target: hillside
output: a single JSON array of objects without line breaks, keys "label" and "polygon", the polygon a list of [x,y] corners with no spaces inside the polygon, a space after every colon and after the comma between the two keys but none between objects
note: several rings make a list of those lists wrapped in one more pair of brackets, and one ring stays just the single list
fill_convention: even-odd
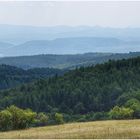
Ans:
[{"label": "hillside", "polygon": [[[140,84],[140,57],[133,58],[126,60],[110,61],[104,64],[99,64],[95,66],[87,67],[86,68],[82,67],[79,69],[74,70],[67,73],[62,76],[57,76],[44,80],[40,80],[30,84],[26,85],[13,89],[2,91],[0,93],[0,108],[4,108],[9,105],[14,104],[22,108],[26,108],[29,107],[35,111],[40,112],[40,111],[49,113],[50,112],[60,112],[68,114],[84,114],[100,112],[107,112],[111,109],[116,105],[125,105],[126,102],[131,99],[137,100],[138,103],[140,100],[140,88],[139,90]],[[94,120],[96,118],[89,118]],[[102,116],[105,117],[105,114]],[[139,115],[135,116],[138,117]]]},{"label": "hillside", "polygon": [[44,68],[36,68],[27,70],[23,70],[23,69],[12,66],[6,65],[0,65],[0,90],[3,89],[5,89],[15,87],[20,85],[24,83],[28,83],[34,80],[35,80],[48,77],[53,76],[57,74],[59,75],[63,73],[64,71],[58,69]]},{"label": "hillside", "polygon": [[80,66],[88,66],[93,65],[98,63],[102,63],[107,61],[110,59],[118,60],[118,59],[135,57],[140,56],[140,53],[138,52],[133,52],[129,53],[120,53],[116,54],[110,53],[87,53],[83,54],[67,55],[54,55],[50,54],[42,55],[26,56],[14,57],[8,57],[0,58],[0,64],[12,65],[13,66],[19,67],[25,69],[41,67],[60,68],[58,69],[69,68],[69,69],[74,68]]},{"label": "hillside", "polygon": [[85,54],[69,55],[54,55],[50,54],[42,55],[26,56],[14,57],[8,57],[0,58],[0,64],[4,64],[11,65],[19,67],[26,69],[31,68],[41,67],[45,67],[62,68],[60,69],[65,68],[74,67],[80,65],[86,65],[87,63],[92,64],[100,62],[98,61],[103,61],[107,56],[107,58],[112,55],[109,53],[89,53]]},{"label": "hillside", "polygon": [[125,139],[127,138],[132,139],[130,138],[136,139],[140,138],[140,120],[122,120],[118,121],[114,120],[115,121],[99,121],[83,123],[74,123],[61,125],[53,126],[40,127],[36,128],[31,128],[26,130],[22,130],[5,132],[0,132],[0,138],[5,139],[29,139],[50,139],[48,138],[57,139],[64,139],[62,138],[69,139],[71,138],[76,139],[86,139],[84,138],[89,139],[106,139]]}]

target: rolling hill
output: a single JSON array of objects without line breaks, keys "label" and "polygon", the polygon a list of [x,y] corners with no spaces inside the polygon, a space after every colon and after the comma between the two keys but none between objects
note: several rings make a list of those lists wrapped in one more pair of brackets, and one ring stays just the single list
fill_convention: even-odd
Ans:
[{"label": "rolling hill", "polygon": [[5,89],[15,87],[25,83],[28,83],[35,80],[39,79],[53,76],[57,74],[59,75],[64,73],[64,71],[58,69],[44,68],[36,68],[27,70],[23,70],[23,69],[12,66],[6,65],[0,65],[0,90],[3,89]]},{"label": "rolling hill", "polygon": [[96,64],[105,62],[109,60],[110,59],[116,60],[124,58],[128,58],[140,56],[140,53],[138,52],[132,52],[128,53],[120,53],[116,54],[112,53],[87,53],[83,54],[67,55],[56,55],[50,54],[40,55],[28,56],[10,57],[6,57],[0,58],[0,64],[12,65],[13,66],[19,67],[24,69],[35,68],[49,67],[50,68],[68,69],[72,69],[76,67],[83,66],[87,66],[94,65]]},{"label": "rolling hill", "polygon": [[22,108],[30,108],[38,112],[51,112],[55,111],[70,114],[84,114],[100,112],[107,112],[111,109],[116,105],[124,105],[128,100],[133,99],[137,99],[138,103],[140,100],[140,88],[139,90],[140,84],[140,57],[136,57],[138,58],[133,58],[125,60],[126,59],[115,61],[113,60],[103,64],[97,64],[96,66],[84,67],[74,70],[64,74],[63,76],[57,76],[47,79],[37,81],[30,84],[21,86],[16,88],[3,91],[0,92],[0,108],[4,108],[10,105],[14,104]]}]

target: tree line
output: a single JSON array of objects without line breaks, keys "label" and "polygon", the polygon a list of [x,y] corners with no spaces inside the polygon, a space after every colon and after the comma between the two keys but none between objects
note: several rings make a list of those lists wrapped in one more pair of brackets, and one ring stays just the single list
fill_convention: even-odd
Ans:
[{"label": "tree line", "polygon": [[[135,114],[136,113],[139,117],[140,115],[140,111],[138,111],[140,106],[134,105],[135,104],[134,100],[130,100],[132,101],[127,102],[126,107],[123,106],[123,107],[116,106],[108,112],[104,112],[92,113],[78,116],[78,115],[73,116],[69,116],[65,114],[59,113],[48,113],[40,112],[38,113],[34,112],[30,109],[22,109],[13,105],[10,106],[5,109],[0,111],[0,131],[16,130],[21,129],[25,129],[31,127],[43,126],[55,124],[63,124],[63,123],[72,121],[71,119],[74,118],[74,121],[76,121],[80,122],[93,120],[112,119],[130,119],[134,118]],[[67,120],[67,117],[71,117],[70,119],[70,120]]]},{"label": "tree line", "polygon": [[[14,104],[19,107],[24,109],[29,108],[36,112],[44,112],[52,116],[59,112],[63,114],[63,118],[65,122],[72,121],[87,121],[94,120],[111,119],[115,119],[140,118],[140,71],[140,57],[136,57],[138,58],[124,59],[116,61],[112,60],[103,64],[97,64],[96,66],[82,67],[70,71],[61,76],[56,75],[52,77],[45,79],[38,80],[34,82],[29,84],[25,84],[18,87],[6,90],[0,92],[0,109],[2,110],[9,106]],[[51,124],[55,124],[54,119],[52,119],[47,123]]]},{"label": "tree line", "polygon": [[54,119],[55,124],[59,124],[63,123],[63,115],[59,113],[55,113],[53,117],[54,118],[49,118],[49,116],[42,112],[38,113],[34,112],[30,109],[22,109],[17,107],[13,105],[9,106],[11,107],[8,107],[5,109],[1,111],[0,112],[0,131],[14,130],[23,129],[31,127],[39,126],[43,126],[48,124],[49,119]]}]

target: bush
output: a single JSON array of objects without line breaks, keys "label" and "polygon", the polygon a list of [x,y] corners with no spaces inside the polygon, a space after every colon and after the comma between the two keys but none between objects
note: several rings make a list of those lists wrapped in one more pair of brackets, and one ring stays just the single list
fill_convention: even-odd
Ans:
[{"label": "bush", "polygon": [[125,107],[128,107],[134,110],[134,117],[139,118],[140,118],[140,101],[134,98],[129,100],[125,103]]},{"label": "bush", "polygon": [[63,114],[63,118],[65,122],[71,122],[72,120],[72,115],[67,114]]},{"label": "bush", "polygon": [[55,120],[57,124],[61,124],[64,123],[63,116],[63,115],[59,113],[55,113]]},{"label": "bush", "polygon": [[9,111],[5,110],[4,110],[0,112],[0,130],[4,131],[5,130],[10,130],[12,127],[12,115]]},{"label": "bush", "polygon": [[0,130],[4,130],[19,129],[23,129],[29,127],[33,124],[35,123],[36,113],[29,109],[24,110],[17,107],[13,105],[9,107],[8,107],[4,110],[0,112]]},{"label": "bush", "polygon": [[49,117],[44,113],[40,112],[42,113],[37,114],[36,125],[39,126],[43,126],[47,124],[48,122]]},{"label": "bush", "polygon": [[5,110],[8,110],[12,115],[12,126],[13,124],[12,128],[15,129],[21,129],[26,128],[30,126],[34,123],[36,115],[36,113],[29,109],[24,110],[17,107],[13,105],[9,107]]},{"label": "bush", "polygon": [[109,119],[108,114],[109,113],[103,112],[96,112],[96,114],[95,112],[93,116],[94,120],[104,120]]},{"label": "bush", "polygon": [[87,121],[86,116],[87,115],[81,115],[81,117],[77,120],[75,121],[80,122],[86,122]]},{"label": "bush", "polygon": [[123,107],[115,106],[109,113],[109,117],[112,119],[128,119],[132,118],[134,111],[132,109]]}]

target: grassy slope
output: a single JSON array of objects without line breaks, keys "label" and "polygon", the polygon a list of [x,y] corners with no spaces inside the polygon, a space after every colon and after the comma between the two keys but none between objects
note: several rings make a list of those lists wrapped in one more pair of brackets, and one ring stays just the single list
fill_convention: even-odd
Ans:
[{"label": "grassy slope", "polygon": [[54,126],[40,127],[36,128],[32,128],[25,130],[14,131],[6,132],[1,132],[0,134],[0,138],[43,138],[140,138],[140,120],[122,120],[118,121],[100,121],[81,123],[75,123],[60,125]]}]

